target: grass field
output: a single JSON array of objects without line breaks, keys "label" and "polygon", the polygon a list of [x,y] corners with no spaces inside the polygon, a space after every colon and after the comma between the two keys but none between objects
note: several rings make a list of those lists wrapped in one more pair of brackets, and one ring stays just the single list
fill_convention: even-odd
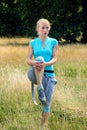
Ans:
[{"label": "grass field", "polygon": [[[39,105],[37,106],[34,105],[31,99],[31,94],[30,83],[27,78],[26,74],[29,67],[26,63],[27,48],[28,44],[29,38],[14,38],[10,39],[6,38],[0,38],[0,130],[39,130],[40,125],[41,111],[41,105],[38,99],[37,100],[37,101]],[[79,44],[75,45],[70,45],[60,46],[59,44],[59,48],[58,59],[55,65],[56,78],[58,81],[58,83],[55,88],[52,104],[51,109],[51,114],[49,118],[48,124],[48,128],[45,129],[48,130],[87,130],[87,45],[82,45]],[[36,96],[37,98],[37,94],[36,92]]]}]

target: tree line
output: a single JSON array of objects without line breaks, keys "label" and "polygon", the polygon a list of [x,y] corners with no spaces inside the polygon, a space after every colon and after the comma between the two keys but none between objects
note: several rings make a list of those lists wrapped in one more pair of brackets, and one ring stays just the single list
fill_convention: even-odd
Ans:
[{"label": "tree line", "polygon": [[49,35],[58,39],[58,40],[62,40],[62,39],[68,42],[69,43],[74,42],[74,43],[78,41],[78,42],[87,43],[87,13],[86,0],[45,0],[41,1],[43,0],[0,0],[0,36],[5,36],[9,37],[14,36],[22,36],[35,37],[36,35],[35,29],[36,23],[39,18],[46,18],[50,21],[51,25],[51,30]]}]

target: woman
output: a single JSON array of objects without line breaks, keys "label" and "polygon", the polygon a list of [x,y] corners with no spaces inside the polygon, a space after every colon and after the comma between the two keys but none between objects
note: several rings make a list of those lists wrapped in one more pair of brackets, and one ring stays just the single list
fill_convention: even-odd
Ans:
[{"label": "woman", "polygon": [[[43,129],[44,125],[47,120],[50,113],[50,107],[53,93],[54,87],[56,83],[54,70],[53,65],[57,60],[58,50],[58,41],[55,39],[48,36],[51,27],[50,26],[49,20],[43,18],[38,20],[36,25],[36,29],[38,36],[38,37],[30,41],[28,49],[27,62],[27,64],[33,66],[37,81],[38,98],[39,98],[42,103],[42,111],[41,126],[41,130]],[[38,57],[43,58],[42,62],[41,63],[38,59]],[[34,56],[35,60],[31,58]]]}]

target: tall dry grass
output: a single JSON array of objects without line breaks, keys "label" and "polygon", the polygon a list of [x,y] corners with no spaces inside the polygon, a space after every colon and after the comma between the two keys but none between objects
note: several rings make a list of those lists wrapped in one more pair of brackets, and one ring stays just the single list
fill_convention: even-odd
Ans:
[{"label": "tall dry grass", "polygon": [[16,65],[21,64],[26,64],[25,61],[26,63],[27,49],[24,45],[23,47],[21,46],[15,47],[17,46],[0,46],[0,64],[5,65],[9,64],[7,65],[12,64],[18,64]]},{"label": "tall dry grass", "polygon": [[[58,83],[55,88],[52,105],[51,114],[49,121],[49,130],[86,130],[87,126],[87,73],[87,46],[85,45],[69,45],[65,46],[59,46],[59,50],[57,63],[55,65],[56,78],[58,81]],[[29,67],[26,63],[27,48],[28,47],[23,45],[23,46],[19,44],[19,46],[7,46],[7,44],[9,45],[10,41],[9,40],[11,39],[6,39],[9,41],[5,41],[3,46],[1,41],[0,52],[0,130],[38,130],[40,126],[41,105],[35,106],[34,105],[31,99],[31,94],[30,83],[27,78],[26,74]],[[24,42],[26,43],[26,39],[24,39]],[[20,40],[18,39],[18,44]],[[37,97],[37,93],[36,92],[36,97]],[[37,99],[38,103],[39,103],[38,99]]]},{"label": "tall dry grass", "polygon": [[2,37],[0,39],[0,45],[4,45],[2,46],[7,45],[18,45],[22,44],[23,45],[28,44],[28,42],[32,39],[30,38],[29,38],[25,37],[27,38],[23,37],[25,38],[21,37],[16,37],[12,38]]},{"label": "tall dry grass", "polygon": [[61,46],[59,48],[59,58],[62,60],[66,60],[77,61],[82,60],[83,61],[87,61],[87,52],[86,54],[87,50],[87,45],[78,44],[74,45],[76,44],[73,45],[73,44],[69,45]]}]

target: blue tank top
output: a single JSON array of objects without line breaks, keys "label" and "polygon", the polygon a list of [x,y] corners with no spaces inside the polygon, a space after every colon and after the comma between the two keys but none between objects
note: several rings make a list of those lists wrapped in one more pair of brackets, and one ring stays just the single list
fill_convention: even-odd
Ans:
[{"label": "blue tank top", "polygon": [[[45,47],[42,46],[42,42],[41,39],[37,38],[34,39],[29,42],[31,43],[29,43],[33,50],[34,59],[35,58],[39,56],[42,56],[44,58],[45,62],[47,62],[51,60],[52,58],[52,51],[54,47],[54,46],[58,44],[58,41],[56,39],[48,37],[45,41]],[[49,65],[51,66],[47,66],[43,69],[46,70],[54,70],[53,65]],[[55,73],[53,73],[45,72],[46,75],[52,77],[56,76],[55,75]]]}]

